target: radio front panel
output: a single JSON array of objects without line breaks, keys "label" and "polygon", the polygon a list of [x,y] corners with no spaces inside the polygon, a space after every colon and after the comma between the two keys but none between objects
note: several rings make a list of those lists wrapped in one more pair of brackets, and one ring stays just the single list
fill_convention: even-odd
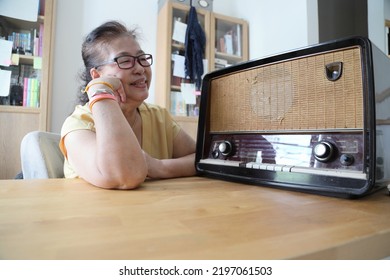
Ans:
[{"label": "radio front panel", "polygon": [[305,134],[301,135],[279,134],[265,134],[261,135],[251,134],[219,134],[211,135],[211,139],[210,148],[204,151],[208,154],[200,161],[203,163],[208,163],[254,169],[291,172],[307,172],[312,173],[311,169],[315,169],[317,173],[326,174],[336,176],[366,179],[364,164],[363,133],[343,133],[341,134],[329,133],[327,134]]}]

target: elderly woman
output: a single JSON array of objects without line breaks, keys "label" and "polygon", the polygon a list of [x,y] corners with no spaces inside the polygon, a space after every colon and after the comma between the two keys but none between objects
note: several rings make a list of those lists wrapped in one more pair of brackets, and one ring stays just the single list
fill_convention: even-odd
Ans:
[{"label": "elderly woman", "polygon": [[82,53],[85,69],[82,75],[84,92],[80,97],[80,103],[65,121],[62,128],[60,147],[65,157],[64,169],[65,177],[70,178],[80,177],[96,186],[109,189],[131,189],[136,187],[147,178],[168,178],[195,175],[194,163],[195,141],[186,133],[182,130],[165,109],[144,102],[148,96],[152,75],[150,66],[153,62],[152,55],[144,52],[139,45],[134,30],[129,30],[119,22],[111,21],[103,24],[92,31],[86,38],[82,46]]}]

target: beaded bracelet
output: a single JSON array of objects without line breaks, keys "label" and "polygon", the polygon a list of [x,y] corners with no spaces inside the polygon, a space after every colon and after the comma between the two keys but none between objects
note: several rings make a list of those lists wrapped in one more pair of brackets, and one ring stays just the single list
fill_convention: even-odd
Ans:
[{"label": "beaded bracelet", "polygon": [[102,84],[107,86],[112,90],[114,90],[114,86],[111,84],[107,82],[102,81],[99,81],[95,82],[91,84],[87,85],[87,86],[83,91],[83,93],[87,93],[90,87],[97,84]]},{"label": "beaded bracelet", "polygon": [[111,99],[116,101],[116,100],[115,96],[108,93],[104,93],[106,94],[101,94],[97,95],[89,101],[89,107],[92,112],[92,108],[94,104],[98,101],[106,99]]}]

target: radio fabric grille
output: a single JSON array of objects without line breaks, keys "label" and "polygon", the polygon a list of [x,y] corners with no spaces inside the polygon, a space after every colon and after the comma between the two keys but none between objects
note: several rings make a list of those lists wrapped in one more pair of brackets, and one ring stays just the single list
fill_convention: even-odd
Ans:
[{"label": "radio fabric grille", "polygon": [[[236,131],[311,130],[338,129],[363,129],[363,89],[360,50],[357,46],[353,48],[325,53],[272,64],[232,73],[215,79],[211,81],[210,104],[210,132]],[[329,81],[326,76],[325,65],[335,62],[343,62],[342,76],[336,81]]]}]

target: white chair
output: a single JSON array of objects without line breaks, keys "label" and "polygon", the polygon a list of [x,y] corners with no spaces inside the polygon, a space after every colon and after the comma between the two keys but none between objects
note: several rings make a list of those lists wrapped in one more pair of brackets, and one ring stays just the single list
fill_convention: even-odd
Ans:
[{"label": "white chair", "polygon": [[21,143],[21,162],[23,177],[25,179],[50,178],[60,178],[64,177],[63,168],[64,162],[64,158],[59,148],[60,134],[38,131],[33,131],[25,135]]}]

